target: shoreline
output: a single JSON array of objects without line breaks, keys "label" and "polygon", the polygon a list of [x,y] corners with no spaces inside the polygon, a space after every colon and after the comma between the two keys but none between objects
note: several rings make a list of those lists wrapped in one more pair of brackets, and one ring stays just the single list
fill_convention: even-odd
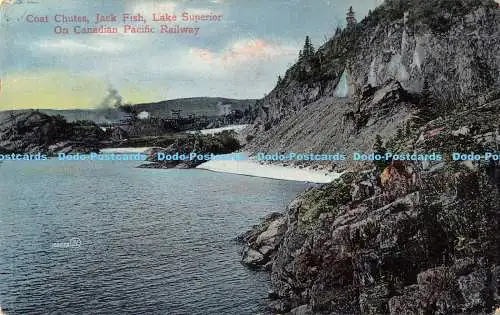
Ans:
[{"label": "shoreline", "polygon": [[105,148],[100,150],[100,153],[106,154],[113,153],[121,154],[128,153],[142,153],[146,154],[147,152],[153,148],[154,147],[125,147],[123,148]]},{"label": "shoreline", "polygon": [[226,131],[233,131],[237,133],[237,134],[241,134],[241,133],[245,128],[249,126],[248,124],[242,124],[238,125],[230,125],[222,127],[205,129],[198,130],[194,130],[186,131],[186,133],[191,134],[195,134],[198,132],[205,135],[208,134],[212,134],[220,133]]},{"label": "shoreline", "polygon": [[263,165],[253,159],[239,160],[222,159],[218,160],[211,160],[203,163],[195,168],[215,172],[256,177],[284,180],[315,183],[320,184],[330,183],[339,178],[342,173],[337,173],[313,170],[305,168],[301,169],[300,168],[269,164]]}]

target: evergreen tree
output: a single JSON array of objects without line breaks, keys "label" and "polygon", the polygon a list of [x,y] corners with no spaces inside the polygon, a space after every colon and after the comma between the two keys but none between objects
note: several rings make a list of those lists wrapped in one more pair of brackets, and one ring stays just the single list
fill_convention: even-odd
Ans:
[{"label": "evergreen tree", "polygon": [[355,16],[355,12],[353,10],[352,5],[349,9],[349,10],[346,17],[347,25],[348,28],[354,26],[357,22]]},{"label": "evergreen tree", "polygon": [[314,49],[313,47],[309,36],[306,36],[304,47],[302,51],[303,57],[306,59],[308,59],[314,55]]},{"label": "evergreen tree", "polygon": [[[373,147],[374,154],[376,155],[380,155],[384,157],[387,151],[383,144],[383,142],[381,136],[377,134],[375,139],[375,143]],[[389,162],[384,160],[374,160],[374,164],[379,171],[382,172],[389,164]]]},{"label": "evergreen tree", "polygon": [[428,121],[433,119],[437,110],[435,102],[431,91],[430,90],[430,86],[429,82],[427,78],[425,78],[424,83],[421,94],[420,105],[420,110],[419,115],[422,124]]},{"label": "evergreen tree", "polygon": [[308,49],[308,57],[312,57],[314,54],[314,49],[311,41],[310,40],[309,38]]},{"label": "evergreen tree", "polygon": [[304,47],[303,52],[304,50],[304,55],[305,57],[309,57],[310,55],[309,56],[310,48],[311,44],[309,36],[306,36]]},{"label": "evergreen tree", "polygon": [[280,86],[282,82],[282,79],[280,75],[278,77],[277,85]]},{"label": "evergreen tree", "polygon": [[403,127],[399,127],[396,132],[396,137],[395,135],[396,140],[400,141],[402,140],[404,136],[404,132],[402,128]]},{"label": "evergreen tree", "polygon": [[424,102],[426,102],[430,100],[431,94],[430,89],[430,85],[427,77],[426,79],[425,77],[424,81],[424,85],[422,91],[422,95]]},{"label": "evergreen tree", "polygon": [[406,123],[405,130],[405,137],[407,137],[411,136],[412,132],[412,123],[413,122],[409,121]]},{"label": "evergreen tree", "polygon": [[301,82],[305,80],[307,76],[306,73],[305,69],[304,71],[304,67],[303,65],[299,65],[298,71],[298,75],[297,78],[299,82]]}]

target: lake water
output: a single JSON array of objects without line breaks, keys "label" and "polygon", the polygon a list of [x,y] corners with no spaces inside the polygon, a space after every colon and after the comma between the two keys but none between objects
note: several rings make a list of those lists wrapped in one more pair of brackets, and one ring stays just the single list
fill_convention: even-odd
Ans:
[{"label": "lake water", "polygon": [[307,184],[218,173],[201,170],[162,170],[133,168],[140,162],[78,162],[49,160],[33,162],[5,162],[0,164],[0,307],[9,314],[255,314],[265,309],[268,286],[268,274],[250,271],[240,264],[239,245],[233,239],[259,222],[261,217],[274,211],[279,211],[298,193],[306,188]]}]

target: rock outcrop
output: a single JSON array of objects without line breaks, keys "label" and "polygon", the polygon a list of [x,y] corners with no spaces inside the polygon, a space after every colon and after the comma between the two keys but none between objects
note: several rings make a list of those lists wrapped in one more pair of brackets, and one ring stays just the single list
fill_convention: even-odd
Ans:
[{"label": "rock outcrop", "polygon": [[[498,153],[500,116],[500,99],[480,107],[433,120],[411,133],[400,135],[390,144],[407,152],[442,152],[445,157],[442,161],[418,161],[402,163],[390,172],[383,185],[377,168],[345,173],[340,180],[304,192],[286,208],[284,227],[282,223],[279,228],[287,231],[279,236],[280,243],[269,254],[270,262],[255,254],[251,260],[252,267],[271,265],[271,280],[276,297],[270,304],[278,313],[301,310],[321,314],[454,314],[492,314],[500,304],[500,166],[499,160],[479,161],[453,161],[447,157],[453,152]],[[264,239],[270,226],[283,217],[275,215],[244,238],[251,243],[245,247],[260,252],[258,239]]]},{"label": "rock outcrop", "polygon": [[41,153],[51,155],[61,152],[68,153],[81,153],[98,152],[100,147],[100,142],[107,138],[105,134],[96,124],[86,121],[79,121],[68,123],[62,116],[50,116],[37,111],[28,111],[30,112],[12,113],[3,120],[0,124],[0,146],[6,151],[14,153]]},{"label": "rock outcrop", "polygon": [[[142,164],[139,168],[193,168],[209,160],[203,157],[209,157],[213,154],[214,155],[232,153],[240,148],[240,144],[236,137],[236,133],[229,131],[225,131],[212,135],[193,134],[185,136],[179,136],[174,142],[166,148],[154,148],[150,153],[148,161],[153,163]],[[180,156],[184,155],[184,158],[165,159],[161,156]]]},{"label": "rock outcrop", "polygon": [[276,252],[277,248],[281,242],[286,230],[286,217],[282,214],[276,212],[265,217],[261,224],[253,227],[253,229],[242,235],[238,239],[244,246],[242,253],[242,260],[245,265],[253,268],[262,269],[270,271],[272,261]]}]

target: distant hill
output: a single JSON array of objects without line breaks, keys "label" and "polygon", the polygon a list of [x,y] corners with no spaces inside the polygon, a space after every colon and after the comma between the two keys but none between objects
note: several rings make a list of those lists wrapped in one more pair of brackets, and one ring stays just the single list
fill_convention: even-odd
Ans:
[{"label": "distant hill", "polygon": [[153,103],[146,103],[134,105],[140,111],[147,111],[156,116],[170,115],[170,110],[182,110],[181,115],[187,115],[193,113],[200,115],[214,116],[223,115],[221,105],[231,105],[231,109],[244,110],[250,106],[254,106],[257,100],[249,99],[241,100],[222,98],[196,97],[194,98],[188,98],[169,100]]},{"label": "distant hill", "polygon": [[[125,118],[126,114],[119,110],[112,108],[107,109],[98,109],[76,110],[61,110],[41,109],[38,111],[49,116],[61,115],[69,122],[80,120],[89,120],[93,121],[97,123],[102,123],[119,121]],[[0,121],[4,120],[12,113],[16,114],[21,113],[29,112],[32,110],[9,110],[7,111],[0,111]]]},{"label": "distant hill", "polygon": [[[243,110],[255,104],[256,100],[239,100],[223,98],[200,97],[189,98],[169,100],[152,103],[145,103],[133,105],[139,112],[146,111],[154,116],[163,117],[170,117],[170,109],[181,110],[181,115],[186,116],[190,114],[215,116],[223,114],[221,105],[231,105],[229,108]],[[105,108],[103,109],[67,110],[62,110],[40,109],[39,112],[49,115],[60,115],[64,116],[66,120],[70,122],[78,120],[90,120],[98,123],[115,122],[125,118],[127,114],[115,108]],[[0,111],[0,122],[13,113],[27,112],[30,110],[9,110],[7,111]]]}]

